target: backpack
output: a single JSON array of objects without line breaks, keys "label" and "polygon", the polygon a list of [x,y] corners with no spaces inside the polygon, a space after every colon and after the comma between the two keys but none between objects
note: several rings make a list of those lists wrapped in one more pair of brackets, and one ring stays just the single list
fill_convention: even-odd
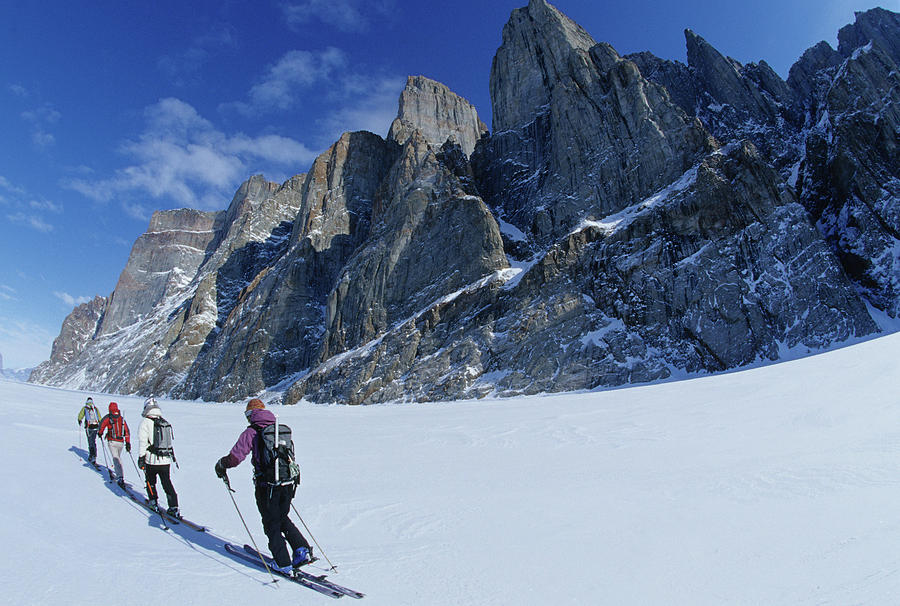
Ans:
[{"label": "backpack", "polygon": [[300,470],[294,459],[294,446],[289,426],[281,424],[277,422],[257,430],[259,443],[260,468],[256,476],[257,480],[272,486],[280,486],[299,483],[300,475]]},{"label": "backpack", "polygon": [[153,419],[154,426],[152,442],[148,448],[150,453],[160,457],[172,457],[174,460],[174,450],[173,446],[174,434],[171,424],[162,417],[157,417]]},{"label": "backpack", "polygon": [[121,415],[117,414],[115,415],[108,415],[109,430],[107,437],[108,440],[117,441],[124,441],[124,420]]},{"label": "backpack", "polygon": [[100,416],[98,410],[93,404],[84,406],[86,425],[95,425],[99,424],[100,420]]}]

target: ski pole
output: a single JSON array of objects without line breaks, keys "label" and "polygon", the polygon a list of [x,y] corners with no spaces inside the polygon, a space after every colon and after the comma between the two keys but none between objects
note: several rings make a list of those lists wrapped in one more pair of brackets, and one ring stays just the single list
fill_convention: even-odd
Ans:
[{"label": "ski pole", "polygon": [[273,583],[277,583],[277,580],[274,575],[258,547],[242,515],[234,497],[233,494],[235,490],[231,488],[227,475],[222,478],[228,493],[247,533],[262,563],[272,579]]},{"label": "ski pole", "polygon": [[139,469],[136,464],[135,460],[132,452],[128,451],[129,456],[137,473],[138,477],[140,477],[141,473]]},{"label": "ski pole", "polygon": [[308,534],[315,544],[319,551],[331,566],[330,570],[335,571],[337,570],[335,565],[329,559],[311,532],[308,526],[300,515],[293,503],[291,503],[291,507],[299,519],[306,530]]},{"label": "ski pole", "polygon": [[109,476],[109,480],[111,483],[114,479],[113,476],[113,472],[109,465],[109,459],[107,455],[107,445],[105,440],[101,436],[100,440],[101,442],[101,449],[103,453],[104,459]]}]

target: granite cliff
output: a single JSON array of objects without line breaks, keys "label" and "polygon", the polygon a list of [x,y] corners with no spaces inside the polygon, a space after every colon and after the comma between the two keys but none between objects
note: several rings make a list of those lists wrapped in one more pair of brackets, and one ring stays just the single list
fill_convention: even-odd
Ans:
[{"label": "granite cliff", "polygon": [[898,133],[900,129],[900,22],[896,13],[874,8],[840,31],[837,51],[823,41],[802,55],[785,81],[763,61],[742,66],[687,29],[687,65],[641,53],[623,57],[543,0],[533,0],[510,15],[490,72],[493,130],[490,134],[472,105],[440,83],[421,76],[409,77],[387,138],[364,132],[346,133],[305,172],[279,185],[254,176],[241,186],[226,211],[211,213],[186,210],[158,212],[137,242],[113,294],[76,309],[65,322],[50,359],[33,372],[32,381],[80,388],[228,401],[268,391],[289,403],[303,400],[360,404],[393,400],[435,400],[596,388],[723,370],[827,348],[880,331],[878,320],[900,313]]}]

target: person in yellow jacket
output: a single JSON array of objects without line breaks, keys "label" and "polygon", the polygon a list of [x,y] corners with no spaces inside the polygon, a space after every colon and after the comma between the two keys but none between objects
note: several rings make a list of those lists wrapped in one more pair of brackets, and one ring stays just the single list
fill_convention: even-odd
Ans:
[{"label": "person in yellow jacket", "polygon": [[97,452],[96,447],[96,439],[100,422],[99,410],[95,406],[91,397],[88,397],[85,404],[80,410],[77,419],[79,426],[83,425],[86,433],[89,450],[89,462],[95,465]]}]

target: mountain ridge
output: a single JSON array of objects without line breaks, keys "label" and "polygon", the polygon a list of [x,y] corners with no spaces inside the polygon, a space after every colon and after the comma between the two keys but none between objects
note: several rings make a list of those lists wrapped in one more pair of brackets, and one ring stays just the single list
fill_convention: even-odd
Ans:
[{"label": "mountain ridge", "polygon": [[743,65],[724,56],[691,30],[685,30],[689,64],[658,59],[648,52],[622,56],[543,0],[512,11],[491,68],[494,133],[489,133],[470,103],[434,80],[411,75],[399,99],[397,117],[385,139],[372,133],[346,133],[304,173],[278,185],[253,176],[239,188],[227,210],[204,214],[189,210],[159,212],[138,242],[113,294],[67,318],[51,358],[31,374],[34,382],[121,392],[228,401],[275,389],[286,403],[306,400],[357,404],[394,400],[439,400],[624,385],[779,360],[785,350],[818,351],[881,331],[869,309],[894,319],[900,311],[900,261],[893,256],[900,231],[900,172],[896,152],[900,120],[900,61],[892,32],[900,36],[898,14],[875,8],[840,30],[838,51],[823,42],[806,51],[783,81],[764,61]]}]

